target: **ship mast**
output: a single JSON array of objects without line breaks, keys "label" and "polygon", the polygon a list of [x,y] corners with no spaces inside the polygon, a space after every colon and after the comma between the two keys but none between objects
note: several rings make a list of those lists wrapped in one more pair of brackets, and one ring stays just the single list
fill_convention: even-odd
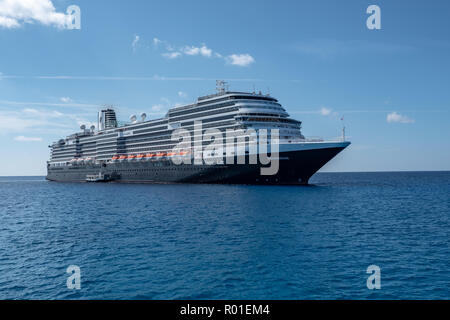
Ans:
[{"label": "ship mast", "polygon": [[227,91],[228,91],[229,86],[227,82],[223,80],[216,80],[216,89],[219,94],[224,93]]},{"label": "ship mast", "polygon": [[344,122],[344,116],[342,116],[340,120],[341,120],[343,126],[342,129],[342,141],[345,142],[345,126],[343,120]]}]

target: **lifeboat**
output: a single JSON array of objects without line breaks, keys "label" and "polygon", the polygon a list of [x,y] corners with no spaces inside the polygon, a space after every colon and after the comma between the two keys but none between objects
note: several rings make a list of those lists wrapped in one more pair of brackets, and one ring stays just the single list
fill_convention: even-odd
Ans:
[{"label": "lifeboat", "polygon": [[140,154],[136,156],[137,161],[138,160],[142,160],[145,159],[145,155],[144,154]]},{"label": "lifeboat", "polygon": [[165,156],[167,154],[163,152],[160,152],[156,154],[156,157],[161,158]]},{"label": "lifeboat", "polygon": [[187,151],[180,151],[178,154],[178,155],[183,156],[187,155],[191,152]]},{"label": "lifeboat", "polygon": [[148,153],[145,155],[145,159],[147,160],[151,160],[155,155],[152,153]]},{"label": "lifeboat", "polygon": [[114,155],[111,160],[114,161],[115,161],[119,160],[119,156],[118,155]]},{"label": "lifeboat", "polygon": [[125,155],[121,155],[119,158],[120,161],[122,161],[126,159],[128,157]]},{"label": "lifeboat", "polygon": [[172,157],[176,155],[176,153],[174,152],[168,152],[167,155],[167,157]]},{"label": "lifeboat", "polygon": [[133,155],[130,155],[127,157],[128,161],[131,161],[136,159],[136,155],[135,154],[131,154]]}]

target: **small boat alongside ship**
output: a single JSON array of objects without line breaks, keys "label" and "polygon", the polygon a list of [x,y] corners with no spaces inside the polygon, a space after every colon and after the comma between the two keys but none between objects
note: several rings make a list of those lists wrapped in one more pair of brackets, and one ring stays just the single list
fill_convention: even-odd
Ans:
[{"label": "small boat alongside ship", "polygon": [[86,177],[85,181],[88,182],[107,182],[115,180],[113,176],[109,174],[105,174],[100,172],[101,173],[95,174],[87,174]]}]

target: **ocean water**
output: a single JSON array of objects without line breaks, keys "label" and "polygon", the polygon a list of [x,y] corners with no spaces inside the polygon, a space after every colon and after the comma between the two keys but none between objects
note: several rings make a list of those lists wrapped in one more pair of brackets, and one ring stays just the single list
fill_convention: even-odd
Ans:
[{"label": "ocean water", "polygon": [[[402,173],[320,173],[314,176],[309,187],[285,186],[193,185],[81,184],[47,182],[41,177],[0,177],[0,299],[450,299],[450,172],[407,172]],[[366,285],[368,265],[378,265],[381,269],[381,290],[369,290]],[[66,285],[68,265],[78,265],[81,270],[81,290],[69,290]]]}]

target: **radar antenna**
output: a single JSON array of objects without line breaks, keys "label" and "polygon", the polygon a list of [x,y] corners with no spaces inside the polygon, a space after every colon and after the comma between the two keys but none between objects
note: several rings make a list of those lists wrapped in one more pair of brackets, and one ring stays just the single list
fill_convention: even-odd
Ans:
[{"label": "radar antenna", "polygon": [[229,86],[227,82],[223,80],[216,80],[216,89],[218,93],[226,93],[224,92],[228,91]]}]

